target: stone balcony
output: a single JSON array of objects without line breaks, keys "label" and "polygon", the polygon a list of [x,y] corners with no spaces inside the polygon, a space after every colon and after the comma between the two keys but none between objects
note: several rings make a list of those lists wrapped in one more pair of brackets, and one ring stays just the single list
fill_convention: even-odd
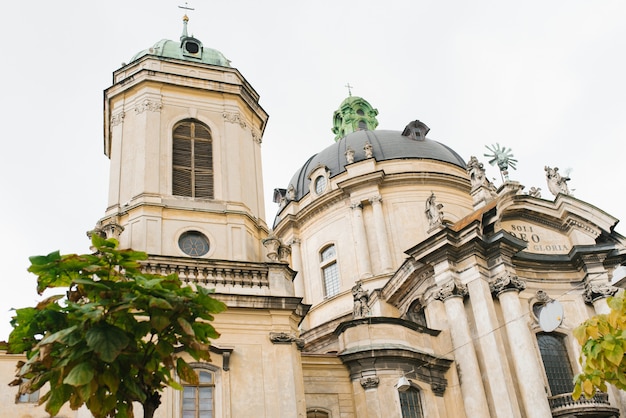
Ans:
[{"label": "stone balcony", "polygon": [[571,393],[567,393],[549,397],[549,402],[553,417],[581,417],[600,418],[619,417],[619,409],[611,406],[609,402],[607,393],[597,392],[593,398],[588,399],[583,396],[576,400],[573,399]]},{"label": "stone balcony", "polygon": [[181,281],[214,289],[216,293],[267,296],[295,296],[292,282],[295,272],[284,263],[265,263],[221,260],[160,256],[150,255],[148,259],[142,263],[143,271],[147,273],[166,275],[177,274]]}]

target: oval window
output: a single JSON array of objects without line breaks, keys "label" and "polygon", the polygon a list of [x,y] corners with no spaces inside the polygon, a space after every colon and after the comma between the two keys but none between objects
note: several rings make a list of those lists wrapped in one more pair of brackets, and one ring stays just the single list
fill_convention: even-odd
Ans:
[{"label": "oval window", "polygon": [[326,189],[327,185],[327,180],[325,176],[318,176],[315,181],[315,190],[318,195],[322,194]]},{"label": "oval window", "polygon": [[206,236],[200,232],[194,231],[187,231],[181,235],[178,241],[179,247],[184,253],[190,256],[195,257],[199,257],[204,255],[208,253],[209,249],[209,242]]}]

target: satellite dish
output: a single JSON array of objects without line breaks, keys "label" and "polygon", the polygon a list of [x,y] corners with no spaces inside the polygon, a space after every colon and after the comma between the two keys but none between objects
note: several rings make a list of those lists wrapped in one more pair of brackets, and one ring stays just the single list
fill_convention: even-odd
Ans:
[{"label": "satellite dish", "polygon": [[561,303],[556,300],[552,300],[544,305],[540,310],[538,317],[540,328],[545,332],[551,332],[558,328],[562,323],[564,315],[563,307]]}]

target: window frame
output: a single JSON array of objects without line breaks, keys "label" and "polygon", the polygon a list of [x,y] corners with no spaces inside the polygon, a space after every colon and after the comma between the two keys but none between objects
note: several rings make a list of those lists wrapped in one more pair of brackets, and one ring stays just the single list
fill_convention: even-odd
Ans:
[{"label": "window frame", "polygon": [[[176,123],[172,128],[171,161],[171,190],[173,196],[206,199],[215,199],[215,167],[213,155],[213,133],[208,125],[195,119],[185,119]],[[206,130],[204,135],[199,134],[199,128]]]},{"label": "window frame", "polygon": [[194,418],[199,418],[201,412],[199,408],[200,404],[200,388],[205,388],[209,387],[212,388],[211,393],[211,414],[210,418],[217,418],[216,401],[216,372],[206,367],[190,364],[200,379],[200,373],[208,373],[211,377],[211,383],[200,382],[196,385],[188,383],[181,378],[180,383],[183,388],[180,392],[180,416],[183,417],[185,412],[185,388],[195,388],[194,405],[194,411],[193,409]]},{"label": "window frame", "polygon": [[[573,382],[573,378],[578,372],[572,357],[572,351],[569,345],[569,339],[568,335],[560,332],[546,332],[540,331],[535,334],[535,340],[541,365],[543,369],[546,388],[550,397],[566,394],[571,394],[574,386]],[[544,355],[541,349],[540,339],[541,335],[558,339],[564,352],[564,355],[556,356],[562,361],[561,366],[565,365],[569,366],[569,370],[571,374],[571,380],[569,376],[562,381],[564,382],[568,381],[568,391],[560,391],[560,393],[555,393],[554,390],[555,387],[563,382],[556,382],[551,383],[550,375],[546,367],[546,363],[544,359]]]},{"label": "window frame", "polygon": [[[322,288],[323,298],[328,299],[333,297],[340,293],[341,287],[341,282],[337,252],[337,247],[335,243],[329,243],[322,247],[319,252],[320,269]],[[332,248],[334,251],[333,253],[325,257],[325,253]]]},{"label": "window frame", "polygon": [[[404,418],[425,418],[424,412],[422,391],[418,388],[412,385],[410,388],[402,392],[398,392],[398,397],[400,409],[401,417]],[[407,399],[403,403],[403,398],[407,398],[409,394],[414,394],[416,401],[413,405],[407,405]],[[403,405],[406,405],[406,408],[410,408],[411,410],[405,408]]]}]

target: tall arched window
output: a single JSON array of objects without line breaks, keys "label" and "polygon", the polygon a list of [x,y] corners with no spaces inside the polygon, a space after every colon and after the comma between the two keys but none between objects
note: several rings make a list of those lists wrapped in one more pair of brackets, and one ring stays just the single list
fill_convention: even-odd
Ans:
[{"label": "tall arched window", "polygon": [[568,353],[562,336],[555,334],[541,333],[537,335],[538,345],[552,396],[573,392],[573,373]]},{"label": "tall arched window", "polygon": [[215,388],[214,375],[210,371],[197,369],[196,372],[198,375],[199,381],[198,385],[193,385],[183,382],[182,401],[182,418],[212,418],[215,416],[214,411],[214,392]]},{"label": "tall arched window", "polygon": [[339,272],[338,268],[336,250],[335,245],[332,244],[325,247],[320,253],[321,270],[324,290],[324,297],[328,298],[337,294],[340,289]]},{"label": "tall arched window", "polygon": [[321,410],[317,408],[314,408],[307,410],[307,418],[330,418],[330,414],[328,412]]},{"label": "tall arched window", "polygon": [[213,181],[212,136],[208,127],[200,122],[192,120],[185,120],[175,126],[173,132],[173,148],[172,191],[173,195],[200,198],[214,198]]},{"label": "tall arched window", "polygon": [[424,416],[423,413],[419,391],[415,388],[412,387],[407,390],[403,392],[399,392],[401,410],[402,414],[402,418],[421,418]]}]

